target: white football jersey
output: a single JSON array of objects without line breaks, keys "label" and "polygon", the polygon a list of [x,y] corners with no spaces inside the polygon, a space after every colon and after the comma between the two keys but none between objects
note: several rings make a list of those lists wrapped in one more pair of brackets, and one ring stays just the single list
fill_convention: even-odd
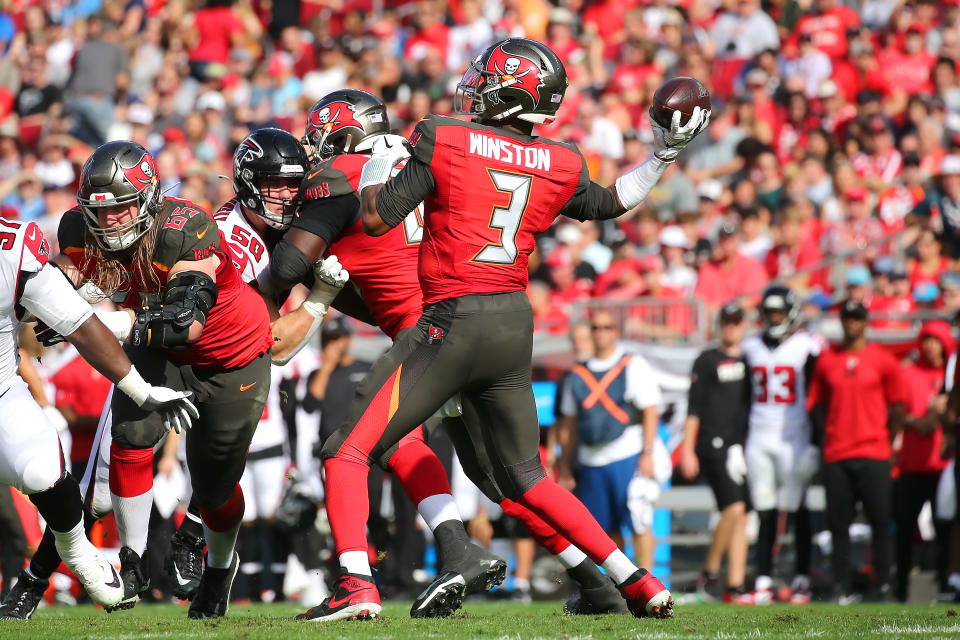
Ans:
[{"label": "white football jersey", "polygon": [[777,346],[770,348],[759,335],[748,337],[741,344],[751,375],[753,392],[749,420],[749,433],[750,437],[790,432],[800,437],[809,433],[808,413],[806,407],[806,394],[807,384],[805,367],[809,357],[819,355],[821,348],[821,340],[802,330],[798,330]]},{"label": "white football jersey", "polygon": [[0,218],[0,308],[0,380],[0,389],[5,389],[17,376],[19,360],[18,335],[25,310],[18,305],[22,274],[39,272],[47,262],[50,254],[49,247],[36,223],[24,223]]},{"label": "white football jersey", "polygon": [[[239,201],[235,198],[227,202],[214,213],[214,218],[225,240],[235,266],[245,282],[254,283],[261,272],[268,268],[270,259],[269,250],[261,235],[249,222],[243,214]],[[282,417],[279,384],[283,377],[281,367],[272,367],[271,376],[271,388],[264,411],[250,446],[250,452],[260,451],[287,442],[286,428]]]}]

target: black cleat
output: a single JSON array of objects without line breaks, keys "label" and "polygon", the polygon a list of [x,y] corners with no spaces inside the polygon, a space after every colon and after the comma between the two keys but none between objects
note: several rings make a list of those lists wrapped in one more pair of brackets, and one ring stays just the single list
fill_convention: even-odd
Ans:
[{"label": "black cleat", "polygon": [[465,592],[465,580],[461,574],[447,571],[441,574],[417,597],[412,606],[410,614],[412,618],[425,618],[448,617],[461,607]]},{"label": "black cleat", "polygon": [[124,596],[117,605],[103,608],[109,613],[118,610],[132,609],[139,600],[141,595],[148,591],[150,584],[150,580],[146,574],[141,557],[129,547],[124,546],[120,549],[119,556],[121,563],[120,577],[124,588]]},{"label": "black cleat", "polygon": [[41,601],[44,593],[49,585],[49,581],[32,577],[22,569],[15,584],[0,604],[0,620],[29,620]]},{"label": "black cleat", "polygon": [[232,585],[239,566],[239,555],[234,551],[232,562],[228,568],[221,569],[207,566],[204,570],[199,586],[190,606],[188,613],[190,619],[218,618],[227,615]]},{"label": "black cleat", "polygon": [[628,613],[628,609],[625,601],[616,588],[612,581],[608,581],[607,585],[588,587],[580,587],[578,594],[568,599],[563,608],[565,613],[575,615],[618,614]]},{"label": "black cleat", "polygon": [[164,561],[164,568],[170,577],[173,584],[173,595],[179,599],[192,600],[199,587],[203,571],[203,563],[205,540],[182,532],[178,530],[172,535],[170,547]]}]

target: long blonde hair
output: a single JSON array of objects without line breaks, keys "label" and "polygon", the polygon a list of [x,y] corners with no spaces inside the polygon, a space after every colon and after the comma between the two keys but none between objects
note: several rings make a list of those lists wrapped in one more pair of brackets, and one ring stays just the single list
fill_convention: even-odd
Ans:
[{"label": "long blonde hair", "polygon": [[[144,289],[143,293],[160,293],[161,283],[152,265],[152,258],[160,225],[156,216],[149,231],[130,249],[118,252],[109,252],[104,250],[90,231],[86,229],[84,242],[85,250],[81,272],[90,274],[89,280],[109,297],[120,291],[132,288],[134,282],[142,282]],[[129,259],[128,265],[124,257]]]}]

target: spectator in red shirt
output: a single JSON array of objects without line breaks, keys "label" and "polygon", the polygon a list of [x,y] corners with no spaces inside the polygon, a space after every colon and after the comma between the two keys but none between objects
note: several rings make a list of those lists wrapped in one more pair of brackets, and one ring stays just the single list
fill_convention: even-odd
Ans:
[{"label": "spectator in red shirt", "polygon": [[712,316],[716,309],[725,304],[747,295],[744,306],[752,308],[756,303],[768,279],[763,265],[754,259],[739,253],[738,249],[740,238],[739,228],[727,222],[718,230],[718,238],[711,260],[700,268],[694,296],[708,304],[708,313]]},{"label": "spectator in red shirt", "polygon": [[768,252],[765,263],[768,276],[772,279],[786,279],[785,285],[794,290],[803,293],[815,286],[823,286],[823,277],[821,272],[810,272],[796,273],[820,262],[822,258],[815,239],[803,234],[803,218],[801,213],[793,208],[789,208],[782,214],[779,231],[779,242]]},{"label": "spectator in red shirt", "polygon": [[67,422],[72,439],[71,449],[69,453],[73,475],[79,478],[83,475],[96,432],[100,416],[112,384],[77,354],[72,358],[50,379],[56,390],[54,404]]},{"label": "spectator in red shirt", "polygon": [[[894,483],[894,517],[897,524],[896,545],[896,598],[902,602],[907,601],[909,576],[914,564],[913,549],[918,515],[926,502],[934,504],[939,478],[946,465],[941,418],[945,412],[947,395],[943,392],[946,363],[954,348],[951,326],[943,320],[934,320],[924,324],[917,338],[917,359],[904,366],[903,377],[906,393],[906,418],[896,462],[900,472]],[[941,520],[935,520],[938,546],[938,576],[941,592],[947,591],[946,576],[949,525]]]},{"label": "spectator in red shirt", "polygon": [[856,173],[866,180],[867,186],[876,191],[892,185],[899,176],[902,169],[903,159],[901,154],[894,144],[893,134],[883,116],[876,116],[869,121],[869,137],[867,143],[870,151],[862,151],[854,155],[851,160]]},{"label": "spectator in red shirt", "polygon": [[822,354],[816,363],[808,401],[816,430],[822,432],[823,462],[820,473],[827,494],[827,517],[833,541],[832,562],[839,604],[849,604],[860,599],[852,591],[852,573],[849,530],[854,518],[857,501],[861,501],[872,529],[873,564],[881,596],[887,593],[891,559],[890,534],[892,482],[891,477],[891,434],[901,431],[904,416],[903,405],[905,400],[899,363],[887,350],[867,340],[868,313],[866,307],[859,302],[847,300],[840,311],[844,342]]},{"label": "spectator in red shirt", "polygon": [[187,43],[191,46],[189,57],[191,72],[199,78],[205,78],[207,66],[212,63],[225,65],[228,61],[231,48],[242,44],[245,39],[245,25],[232,9],[230,0],[208,0],[203,8],[196,11],[192,20],[186,23],[184,35]]},{"label": "spectator in red shirt", "polygon": [[796,45],[802,35],[808,35],[819,49],[834,59],[845,57],[847,50],[847,29],[858,26],[860,21],[856,12],[847,6],[837,5],[836,0],[816,0],[814,10],[799,19],[784,46]]},{"label": "spectator in red shirt", "polygon": [[911,287],[915,287],[919,282],[927,282],[938,283],[942,274],[950,269],[950,260],[942,254],[942,241],[938,233],[930,229],[925,229],[917,240],[915,245],[917,254],[915,258],[911,259],[907,265]]},{"label": "spectator in red shirt", "polygon": [[924,34],[915,24],[907,29],[903,50],[896,46],[894,38],[890,38],[890,46],[878,55],[878,61],[886,82],[892,91],[898,91],[908,95],[928,93],[932,90],[931,73],[937,57],[925,50]]}]

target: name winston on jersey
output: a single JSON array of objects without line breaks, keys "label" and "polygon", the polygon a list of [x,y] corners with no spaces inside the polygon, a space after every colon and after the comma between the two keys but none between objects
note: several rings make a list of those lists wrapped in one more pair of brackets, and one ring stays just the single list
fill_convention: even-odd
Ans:
[{"label": "name winston on jersey", "polygon": [[492,137],[481,132],[470,131],[469,135],[470,141],[470,153],[485,158],[518,165],[530,169],[549,171],[551,164],[551,156],[549,148],[537,147],[526,147],[501,138]]}]

